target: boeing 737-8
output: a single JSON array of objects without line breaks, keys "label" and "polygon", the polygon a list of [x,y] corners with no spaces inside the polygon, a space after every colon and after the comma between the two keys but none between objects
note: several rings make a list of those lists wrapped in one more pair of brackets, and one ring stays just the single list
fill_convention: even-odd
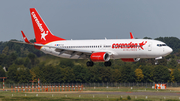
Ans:
[{"label": "boeing 737-8", "polygon": [[26,42],[18,42],[20,43],[24,43],[28,44],[33,45],[38,49],[44,52],[45,53],[64,58],[77,59],[86,59],[90,60],[85,64],[88,66],[93,66],[95,61],[96,62],[104,62],[105,67],[106,66],[111,66],[110,58],[111,59],[120,59],[125,62],[132,62],[139,61],[141,57],[142,58],[151,58],[160,59],[165,56],[171,53],[173,50],[168,46],[164,43],[160,41],[147,39],[134,39],[134,38],[131,32],[130,35],[131,39],[113,39],[93,40],[67,40],[53,35],[44,22],[38,13],[35,8],[30,8],[30,13],[34,30],[36,41],[35,43],[30,43],[23,32],[22,30],[21,32],[22,34],[25,41]]}]

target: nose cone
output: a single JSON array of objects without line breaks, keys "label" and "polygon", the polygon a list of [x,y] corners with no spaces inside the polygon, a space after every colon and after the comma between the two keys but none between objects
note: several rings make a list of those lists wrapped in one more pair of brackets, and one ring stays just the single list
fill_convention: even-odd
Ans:
[{"label": "nose cone", "polygon": [[169,47],[168,49],[169,55],[172,51],[173,53],[173,49]]},{"label": "nose cone", "polygon": [[167,55],[171,53],[172,51],[173,53],[173,49],[169,47],[168,47],[166,51],[167,53]]},{"label": "nose cone", "polygon": [[[172,52],[173,52],[172,48],[171,48],[167,46],[168,47],[164,47],[163,49],[162,56],[166,56],[170,54]],[[160,54],[161,54],[161,53],[160,52]]]}]

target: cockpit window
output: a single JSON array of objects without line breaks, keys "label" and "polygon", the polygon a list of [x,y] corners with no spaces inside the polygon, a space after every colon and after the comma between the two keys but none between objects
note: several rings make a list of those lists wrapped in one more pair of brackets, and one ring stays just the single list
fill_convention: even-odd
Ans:
[{"label": "cockpit window", "polygon": [[157,44],[157,46],[161,47],[162,46],[168,46],[165,44]]},{"label": "cockpit window", "polygon": [[168,46],[166,44],[162,44],[162,46]]}]

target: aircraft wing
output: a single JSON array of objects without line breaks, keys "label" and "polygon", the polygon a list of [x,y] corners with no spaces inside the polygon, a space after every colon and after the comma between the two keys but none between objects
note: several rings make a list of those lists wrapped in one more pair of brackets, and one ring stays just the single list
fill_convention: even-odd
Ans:
[{"label": "aircraft wing", "polygon": [[21,44],[25,44],[36,45],[34,43],[30,43],[26,36],[25,35],[23,31],[21,31],[23,38],[25,42],[15,41],[11,41],[10,39],[10,42],[21,43]]},{"label": "aircraft wing", "polygon": [[89,51],[76,49],[72,48],[74,49],[69,48],[65,48],[56,46],[47,45],[39,44],[34,44],[37,46],[47,47],[51,48],[55,48],[56,53],[57,52],[60,52],[60,54],[64,53],[69,54],[73,54],[71,55],[75,54],[74,55],[82,53],[89,55],[93,52]]},{"label": "aircraft wing", "polygon": [[14,41],[10,40],[9,42],[19,43],[24,44],[35,45],[34,43],[29,43],[18,41]]},{"label": "aircraft wing", "polygon": [[79,55],[79,58],[85,58],[90,57],[90,55],[94,52],[82,50],[72,49],[69,48],[69,49],[56,46],[46,45],[33,43],[29,43],[17,41],[9,41],[12,42],[16,43],[27,44],[37,46],[43,47],[54,48],[55,48],[55,51],[60,53],[58,54],[60,55],[64,53],[72,55],[70,57],[70,58],[74,56],[75,55]]}]

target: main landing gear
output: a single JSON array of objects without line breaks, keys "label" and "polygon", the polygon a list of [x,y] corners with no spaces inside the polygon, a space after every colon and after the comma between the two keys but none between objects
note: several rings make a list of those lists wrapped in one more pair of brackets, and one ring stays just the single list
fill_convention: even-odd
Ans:
[{"label": "main landing gear", "polygon": [[[91,67],[95,64],[93,63],[95,62],[89,61],[85,64],[89,67],[90,65]],[[104,64],[107,68],[107,66],[111,66],[111,61],[106,61],[108,62],[104,62]]]},{"label": "main landing gear", "polygon": [[104,62],[104,64],[107,68],[107,66],[111,66],[111,61],[106,61],[108,62]]},{"label": "main landing gear", "polygon": [[86,64],[87,66],[91,66],[91,68],[94,64],[94,62],[90,61],[89,60]]}]

